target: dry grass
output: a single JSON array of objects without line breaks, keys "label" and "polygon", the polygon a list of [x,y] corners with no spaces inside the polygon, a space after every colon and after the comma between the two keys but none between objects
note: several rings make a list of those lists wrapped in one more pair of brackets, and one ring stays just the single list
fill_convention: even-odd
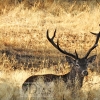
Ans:
[{"label": "dry grass", "polygon": [[[66,49],[71,52],[74,53],[75,49],[76,49],[80,57],[83,57],[91,46],[92,46],[95,40],[95,36],[91,35],[89,31],[95,32],[99,32],[100,16],[100,7],[99,3],[91,2],[91,3],[88,1],[83,3],[83,2],[77,3],[79,2],[68,3],[70,2],[64,2],[64,0],[61,4],[61,0],[57,0],[60,2],[53,2],[53,0],[48,0],[48,2],[44,2],[42,6],[40,2],[31,3],[35,5],[30,6],[25,3],[19,4],[15,7],[13,3],[11,3],[12,7],[8,7],[6,2],[11,2],[10,0],[6,1],[2,6],[0,4],[0,8],[5,8],[1,10],[0,21],[0,92],[0,100],[29,100],[29,96],[26,98],[22,98],[21,86],[25,79],[31,75],[48,73],[63,74],[68,72],[69,68],[65,61],[66,60],[62,61],[64,59],[64,55],[60,53],[47,41],[46,36],[46,32],[48,28],[51,36],[52,36],[55,29],[57,29],[57,32],[55,40],[56,41],[58,37],[60,41],[60,46],[64,49]],[[61,91],[66,94],[65,95],[64,100],[99,100],[100,96],[100,79],[99,81],[100,76],[99,73],[95,72],[89,72],[89,76],[84,80],[84,84],[81,90],[76,92],[75,97],[71,97],[70,92],[71,91],[63,91],[64,86]],[[36,58],[36,66],[33,66],[34,68],[28,70],[23,70],[24,67],[26,67],[25,64],[19,64],[17,60],[16,58],[15,60],[16,55],[29,55],[42,57],[40,60],[41,60],[40,66],[37,68],[38,63],[37,60],[39,60],[39,59]],[[100,72],[100,55],[99,48],[100,50],[100,45],[90,54],[97,54],[97,59],[94,65],[90,65],[91,68],[96,70],[96,71]],[[11,68],[15,66],[19,66],[20,70],[19,69],[15,71]],[[63,97],[59,95],[60,96],[55,96],[57,100],[63,100]],[[7,57],[7,53],[2,53],[3,49],[4,51],[6,50],[10,51],[10,55],[9,53]],[[49,64],[48,59],[49,59],[51,58],[54,60]],[[23,60],[23,62],[27,62],[27,58]],[[54,92],[57,92],[56,88]]]}]

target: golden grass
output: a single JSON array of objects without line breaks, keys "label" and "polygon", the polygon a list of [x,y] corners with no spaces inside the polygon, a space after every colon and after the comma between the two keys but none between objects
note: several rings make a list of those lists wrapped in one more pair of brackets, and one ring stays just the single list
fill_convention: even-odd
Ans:
[{"label": "golden grass", "polygon": [[[39,2],[37,6],[37,4],[31,7],[31,9],[25,8],[25,3],[20,4],[15,7],[12,4],[12,8],[7,9],[2,5],[1,9],[2,8],[4,7],[6,9],[2,9],[2,12],[0,16],[0,50],[7,50],[11,51],[13,55],[18,54],[22,55],[20,54],[38,55],[42,56],[45,58],[46,55],[53,56],[61,57],[63,55],[57,51],[47,40],[46,37],[46,32],[48,28],[51,36],[52,36],[55,29],[57,29],[57,32],[55,40],[56,41],[58,37],[60,41],[60,46],[64,49],[66,49],[71,52],[74,53],[75,49],[77,50],[80,57],[83,57],[84,55],[93,44],[95,40],[95,36],[94,36],[89,33],[90,31],[99,33],[98,32],[100,31],[99,27],[100,21],[100,8],[99,4],[98,4],[91,9],[91,7],[87,4],[90,2],[84,2],[84,5],[80,4],[80,6],[74,2],[74,3],[70,4],[67,2],[63,2],[59,1],[58,3],[51,0],[50,3],[46,2],[41,7]],[[41,74],[53,73],[58,74],[66,73],[70,70],[69,69],[67,64],[65,64],[65,68],[62,68],[62,65],[58,64],[59,68],[58,69],[56,64],[56,66],[52,66],[49,68],[42,68],[35,72],[36,68],[33,68],[33,70],[25,71],[23,69],[23,64],[21,70],[19,70],[13,71],[11,68],[16,62],[14,58],[13,62],[9,62],[9,58],[7,58],[5,54],[1,54],[0,61],[0,100],[29,100],[29,95],[27,98],[23,99],[20,94],[21,92],[21,86],[25,79],[29,77],[30,75]],[[100,96],[100,79],[99,81],[100,75],[96,72],[89,72],[89,76],[84,80],[84,82],[83,86],[81,90],[76,92],[76,94],[75,98],[71,98],[70,91],[62,91],[66,94],[64,98],[65,100],[99,100]],[[99,48],[100,50],[100,45],[90,54],[96,54],[98,55],[95,66],[92,68],[97,67],[96,71],[100,71],[100,64],[99,66],[100,58],[99,54],[100,56]],[[62,100],[63,98],[59,93],[58,99],[57,97],[56,100]],[[45,66],[43,62],[41,66]],[[95,2],[91,2],[92,5]]]}]

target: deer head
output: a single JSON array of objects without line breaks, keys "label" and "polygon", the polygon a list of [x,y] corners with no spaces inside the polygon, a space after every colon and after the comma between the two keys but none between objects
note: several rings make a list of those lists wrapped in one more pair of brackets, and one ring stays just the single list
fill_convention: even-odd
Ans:
[{"label": "deer head", "polygon": [[90,32],[93,34],[97,36],[96,41],[92,47],[91,47],[83,58],[79,58],[77,53],[75,49],[75,55],[66,51],[61,49],[59,45],[59,40],[57,40],[57,44],[53,41],[56,34],[56,30],[55,29],[54,34],[52,38],[50,38],[48,33],[49,33],[47,29],[47,38],[52,45],[62,53],[66,55],[66,59],[69,64],[70,66],[71,64],[72,70],[73,72],[74,70],[75,74],[77,74],[83,77],[88,75],[88,71],[87,70],[88,64],[93,62],[96,58],[96,55],[95,55],[88,57],[92,50],[98,46],[99,36],[100,38],[100,31],[98,34]]}]

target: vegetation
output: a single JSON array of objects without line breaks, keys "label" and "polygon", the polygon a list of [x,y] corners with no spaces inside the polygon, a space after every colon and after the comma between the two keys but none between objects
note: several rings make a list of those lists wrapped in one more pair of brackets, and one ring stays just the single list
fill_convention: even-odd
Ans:
[{"label": "vegetation", "polygon": [[[92,46],[95,40],[95,36],[93,36],[90,32],[90,31],[98,33],[100,31],[99,27],[100,21],[100,2],[97,0],[92,1],[88,0],[87,1],[75,0],[77,1],[70,0],[72,1],[66,0],[4,0],[6,1],[0,0],[0,92],[0,100],[29,100],[30,96],[26,96],[28,97],[23,99],[23,96],[21,90],[21,86],[25,79],[31,75],[40,74],[52,73],[57,74],[62,74],[67,73],[70,69],[70,65],[69,67],[64,56],[59,52],[50,44],[46,38],[46,32],[48,28],[49,30],[50,36],[52,36],[55,29],[57,29],[57,35],[55,39],[59,38],[60,44],[61,47],[66,50],[72,53],[74,53],[76,49],[80,57],[83,57],[91,46]],[[99,90],[100,84],[100,74],[99,76],[100,68],[100,51],[100,45],[98,45],[98,47],[90,54],[97,54],[97,58],[95,62],[91,65],[89,65],[89,76],[85,78],[83,86],[81,90],[77,91],[73,99],[72,95],[70,95],[70,91],[65,89],[64,93],[66,93],[64,99],[61,95],[57,96],[56,100],[92,100],[99,100],[100,96],[100,88]],[[58,90],[55,89],[56,94]],[[62,91],[63,93],[63,89],[62,87]]]}]

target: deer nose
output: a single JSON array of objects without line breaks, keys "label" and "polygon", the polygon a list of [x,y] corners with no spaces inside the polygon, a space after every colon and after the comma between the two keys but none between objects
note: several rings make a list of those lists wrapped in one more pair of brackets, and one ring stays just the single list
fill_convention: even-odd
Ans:
[{"label": "deer nose", "polygon": [[85,69],[83,72],[82,70],[82,75],[85,76],[89,75],[88,74],[88,73]]}]

